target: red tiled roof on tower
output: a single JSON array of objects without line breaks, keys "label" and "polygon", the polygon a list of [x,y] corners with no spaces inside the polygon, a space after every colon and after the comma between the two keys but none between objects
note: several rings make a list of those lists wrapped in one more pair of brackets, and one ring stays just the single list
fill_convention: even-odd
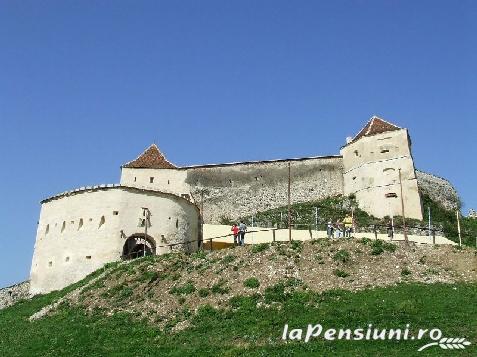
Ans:
[{"label": "red tiled roof on tower", "polygon": [[152,144],[149,148],[144,151],[138,158],[123,165],[122,167],[127,168],[140,168],[161,169],[165,169],[178,168],[168,161],[155,144]]},{"label": "red tiled roof on tower", "polygon": [[352,139],[350,143],[354,142],[361,138],[365,136],[371,136],[382,133],[390,131],[400,130],[401,128],[382,119],[376,116],[373,116],[362,130]]}]

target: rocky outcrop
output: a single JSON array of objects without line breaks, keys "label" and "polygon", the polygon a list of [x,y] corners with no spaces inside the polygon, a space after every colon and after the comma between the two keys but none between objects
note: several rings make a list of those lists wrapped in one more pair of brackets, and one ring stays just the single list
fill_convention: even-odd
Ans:
[{"label": "rocky outcrop", "polygon": [[30,282],[26,281],[21,283],[11,286],[0,289],[0,309],[2,309],[9,306],[22,299],[28,298],[30,296],[29,292]]},{"label": "rocky outcrop", "polygon": [[470,209],[469,212],[468,217],[470,218],[477,219],[477,211],[473,209]]},{"label": "rocky outcrop", "polygon": [[434,201],[438,203],[448,210],[455,210],[459,208],[460,204],[460,200],[457,192],[450,182],[445,179],[420,171],[416,170],[416,174],[418,182],[419,189],[422,194],[426,194]]}]

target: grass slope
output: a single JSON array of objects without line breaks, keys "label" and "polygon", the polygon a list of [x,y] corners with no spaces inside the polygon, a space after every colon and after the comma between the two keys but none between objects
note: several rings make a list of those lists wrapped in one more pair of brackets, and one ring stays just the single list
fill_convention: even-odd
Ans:
[{"label": "grass slope", "polygon": [[[305,243],[254,246],[211,252],[199,252],[189,256],[177,253],[162,256],[141,258],[127,263],[112,263],[64,290],[26,300],[0,311],[0,356],[288,356],[292,355],[387,356],[418,355],[417,349],[429,341],[325,341],[321,338],[308,342],[282,342],[281,336],[284,325],[288,323],[291,329],[319,323],[326,328],[365,328],[369,323],[378,328],[404,328],[409,323],[414,334],[418,328],[440,328],[444,337],[465,337],[474,344],[463,351],[444,351],[436,346],[419,355],[476,355],[477,337],[477,285],[475,277],[475,253],[471,248],[459,249],[448,247],[412,246],[408,248],[379,241],[363,239],[334,241],[322,240]],[[79,287],[85,287],[81,293],[72,294],[53,314],[32,322],[28,320],[29,316]],[[389,280],[390,287],[369,288],[353,292],[357,286],[380,285],[374,278]],[[159,310],[161,304],[170,307],[165,316]],[[280,267],[294,268],[285,277]],[[451,283],[422,284],[422,281],[446,281]]]},{"label": "grass slope", "polygon": [[[107,316],[98,311],[86,312],[80,308],[63,305],[56,314],[34,322],[27,321],[29,316],[62,293],[52,294],[21,302],[0,312],[0,355],[5,356],[230,356],[299,356],[322,355],[353,356],[438,356],[449,355],[470,356],[476,354],[477,330],[477,283],[451,285],[443,284],[428,285],[418,284],[401,284],[394,287],[365,290],[355,293],[344,291],[331,291],[320,294],[303,292],[277,296],[282,302],[281,308],[256,306],[257,297],[236,297],[230,300],[230,308],[217,310],[204,305],[192,319],[192,326],[185,330],[174,333],[161,331],[154,326],[124,313]],[[403,328],[408,322],[414,331],[418,328],[440,328],[445,337],[467,337],[473,344],[463,351],[445,351],[435,346],[421,353],[416,350],[426,342],[412,341],[400,342],[378,341],[325,341],[317,339],[307,343],[301,342],[283,343],[280,338],[285,322],[294,328],[305,328],[307,324],[320,323],[327,328],[357,328],[371,323],[379,328]]]}]

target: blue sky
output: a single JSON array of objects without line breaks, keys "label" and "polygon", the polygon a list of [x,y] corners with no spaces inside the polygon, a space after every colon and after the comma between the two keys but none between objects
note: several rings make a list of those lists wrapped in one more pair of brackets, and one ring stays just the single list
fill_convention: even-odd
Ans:
[{"label": "blue sky", "polygon": [[29,1],[1,0],[0,5],[0,149],[1,155],[0,216],[0,287],[28,278],[41,199],[55,193],[86,185],[118,182],[121,164],[134,158],[152,142],[156,142],[171,162],[182,165],[337,154],[346,137],[355,134],[374,113],[411,131],[416,168],[450,179],[464,200],[464,214],[471,207],[477,208],[475,181],[477,90],[477,3],[473,1],[184,1]]}]

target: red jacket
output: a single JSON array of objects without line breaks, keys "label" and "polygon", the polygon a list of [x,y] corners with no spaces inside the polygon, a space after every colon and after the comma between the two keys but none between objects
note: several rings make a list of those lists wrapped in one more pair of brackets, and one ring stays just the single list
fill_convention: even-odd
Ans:
[{"label": "red jacket", "polygon": [[231,232],[232,230],[234,235],[238,235],[239,230],[238,226],[233,226],[231,230]]}]

